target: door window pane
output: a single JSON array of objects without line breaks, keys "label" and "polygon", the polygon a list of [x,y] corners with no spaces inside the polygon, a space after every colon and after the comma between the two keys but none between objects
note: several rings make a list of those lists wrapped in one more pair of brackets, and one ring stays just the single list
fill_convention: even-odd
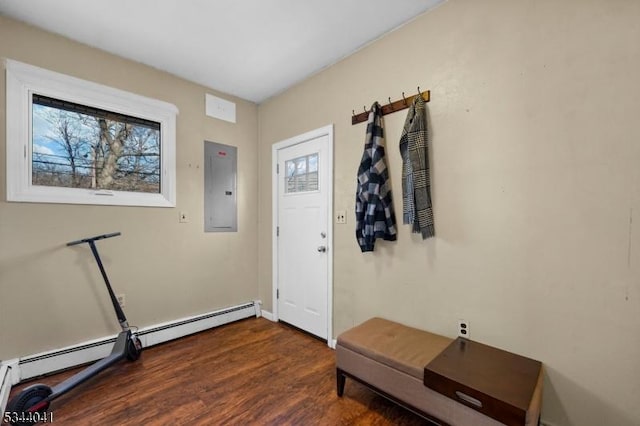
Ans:
[{"label": "door window pane", "polygon": [[306,169],[307,171],[306,164],[306,157],[302,157],[295,160],[296,165],[296,169],[295,174],[298,175],[302,175],[306,174]]},{"label": "door window pane", "polygon": [[308,168],[309,172],[317,172],[318,168],[318,156],[317,154],[313,154],[308,157],[308,163],[309,167]]},{"label": "door window pane", "polygon": [[285,193],[294,193],[314,191],[318,191],[318,154],[314,153],[306,156],[296,158],[285,162],[285,167],[286,173],[285,178]]}]

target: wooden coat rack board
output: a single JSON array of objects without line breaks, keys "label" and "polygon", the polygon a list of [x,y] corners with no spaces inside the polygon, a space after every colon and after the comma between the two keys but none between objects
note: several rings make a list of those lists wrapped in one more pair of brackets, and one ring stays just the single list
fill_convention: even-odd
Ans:
[{"label": "wooden coat rack board", "polygon": [[[421,93],[418,86],[418,94],[411,96],[405,98],[404,93],[402,99],[392,102],[389,97],[389,103],[382,106],[382,115],[386,115],[402,110],[406,109],[410,106],[414,99],[418,96],[422,96],[425,102],[430,102],[430,91],[428,90]],[[369,112],[365,107],[363,112],[356,115],[354,110],[352,112],[352,125],[367,121],[370,110]]]}]

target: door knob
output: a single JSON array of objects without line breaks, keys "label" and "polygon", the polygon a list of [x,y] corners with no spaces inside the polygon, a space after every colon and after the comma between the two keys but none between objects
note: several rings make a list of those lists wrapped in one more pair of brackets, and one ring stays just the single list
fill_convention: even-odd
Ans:
[{"label": "door knob", "polygon": [[326,246],[319,246],[317,249],[318,252],[322,252],[323,253],[327,251]]}]

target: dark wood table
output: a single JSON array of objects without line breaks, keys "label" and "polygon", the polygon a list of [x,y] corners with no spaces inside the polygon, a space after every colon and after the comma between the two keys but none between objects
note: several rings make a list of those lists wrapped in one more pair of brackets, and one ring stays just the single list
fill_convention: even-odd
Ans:
[{"label": "dark wood table", "polygon": [[[525,425],[527,413],[533,399],[536,388],[541,377],[542,367],[541,362],[463,338],[457,338],[424,368],[424,385],[507,425]],[[541,398],[541,391],[534,397]]]}]

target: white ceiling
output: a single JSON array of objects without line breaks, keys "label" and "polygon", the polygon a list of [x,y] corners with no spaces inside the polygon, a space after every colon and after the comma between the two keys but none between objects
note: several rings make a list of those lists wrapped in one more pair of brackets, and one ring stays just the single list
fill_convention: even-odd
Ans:
[{"label": "white ceiling", "polygon": [[132,59],[192,81],[258,103],[281,92],[311,75],[349,55],[365,45],[445,0],[99,0],[0,0],[0,14],[17,19],[126,58]]}]

